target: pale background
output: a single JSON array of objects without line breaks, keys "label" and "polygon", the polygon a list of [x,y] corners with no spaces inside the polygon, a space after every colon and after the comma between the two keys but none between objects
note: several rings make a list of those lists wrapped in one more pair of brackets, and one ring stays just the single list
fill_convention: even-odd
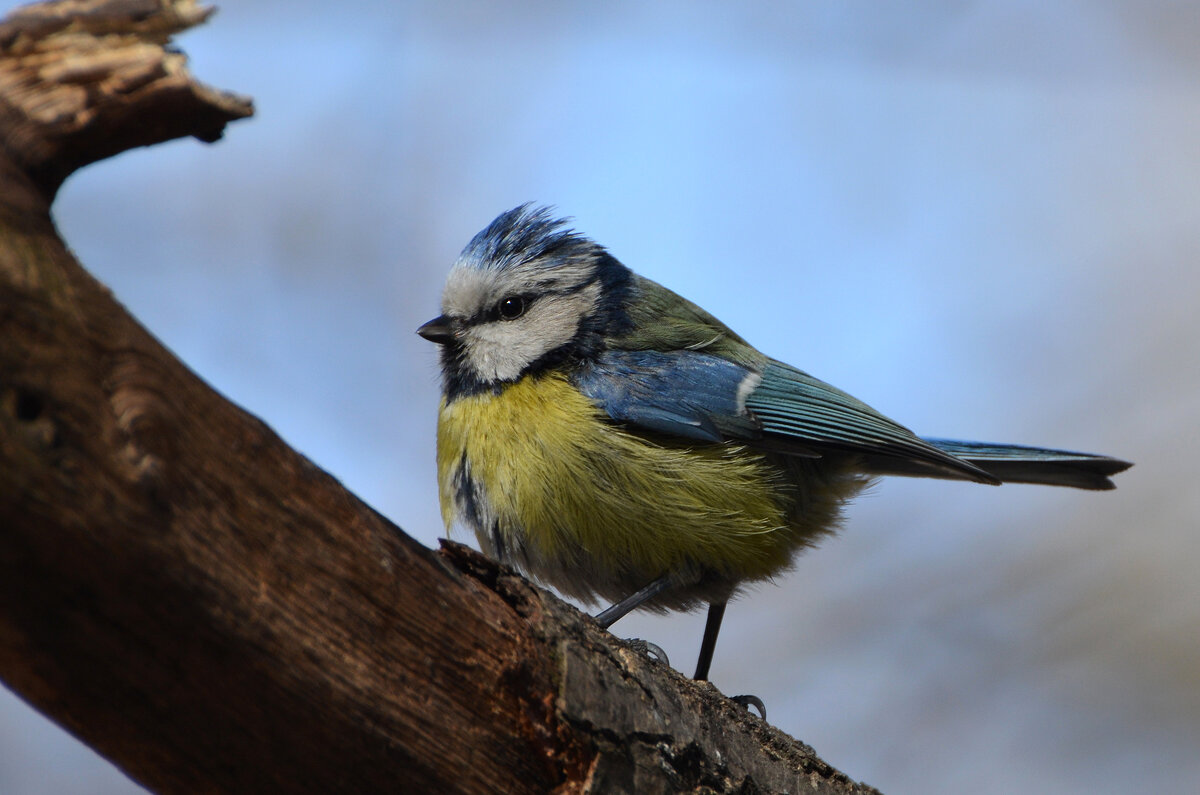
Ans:
[{"label": "pale background", "polygon": [[[845,533],[799,561],[794,573],[731,606],[712,677],[723,692],[761,695],[774,722],[849,774],[892,793],[1200,791],[1200,342],[1200,5],[1190,2],[1037,1],[728,3],[242,2],[179,41],[202,80],[254,96],[259,113],[211,148],[189,140],[124,155],[71,178],[55,207],[62,232],[83,262],[183,361],[427,546],[441,535],[432,462],[437,382],[434,348],[412,332],[436,313],[441,280],[460,247],[497,213],[525,200],[552,203],[629,265],[704,305],[761,348],[840,386],[922,433],[1103,451],[1138,462],[1113,493],[888,480],[850,509]],[[129,779],[0,690],[0,791],[9,795],[137,792]],[[703,616],[625,619],[616,631],[656,640],[690,673]]]}]

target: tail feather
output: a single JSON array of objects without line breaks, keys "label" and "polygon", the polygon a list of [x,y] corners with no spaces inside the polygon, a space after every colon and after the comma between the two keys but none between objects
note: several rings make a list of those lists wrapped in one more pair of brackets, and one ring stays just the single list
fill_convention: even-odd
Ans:
[{"label": "tail feather", "polygon": [[1084,489],[1105,490],[1116,488],[1109,477],[1130,468],[1131,463],[1108,456],[1026,446],[925,438],[926,442],[949,454],[970,462],[1005,482],[1067,486]]}]

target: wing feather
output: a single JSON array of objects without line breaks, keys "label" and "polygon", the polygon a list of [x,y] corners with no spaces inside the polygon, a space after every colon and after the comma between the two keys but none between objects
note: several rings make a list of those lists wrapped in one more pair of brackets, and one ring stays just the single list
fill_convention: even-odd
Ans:
[{"label": "wing feather", "polygon": [[740,403],[746,392],[743,385],[759,378],[753,371],[718,356],[692,351],[661,352],[612,350],[602,354],[594,361],[576,370],[572,376],[575,386],[614,419],[657,432],[705,442],[719,442],[732,438],[748,440],[761,437],[761,428]]},{"label": "wing feather", "polygon": [[631,329],[613,342],[614,347],[574,374],[575,384],[612,418],[657,432],[705,442],[736,441],[792,455],[819,457],[824,449],[863,454],[868,468],[876,459],[895,469],[907,468],[938,476],[997,483],[998,479],[979,467],[920,439],[912,432],[844,392],[797,369],[764,356],[708,312],[649,279],[637,276],[634,283],[639,298],[629,306]]},{"label": "wing feather", "polygon": [[644,351],[610,350],[573,372],[573,383],[612,419],[654,432],[710,444],[733,440],[803,456],[819,456],[822,449],[862,453],[872,460],[895,462],[894,470],[913,468],[948,477],[965,478],[987,483],[998,482],[990,473],[927,442],[855,398],[803,372],[777,362],[769,362],[762,374],[722,357],[696,351]]},{"label": "wing feather", "polygon": [[800,370],[773,360],[765,366],[760,384],[747,398],[745,406],[761,423],[764,432],[795,439],[817,449],[824,447],[865,454],[871,457],[911,461],[947,476],[969,479],[985,483],[999,483],[998,479],[979,467],[924,441],[906,428],[876,411],[858,399]]}]

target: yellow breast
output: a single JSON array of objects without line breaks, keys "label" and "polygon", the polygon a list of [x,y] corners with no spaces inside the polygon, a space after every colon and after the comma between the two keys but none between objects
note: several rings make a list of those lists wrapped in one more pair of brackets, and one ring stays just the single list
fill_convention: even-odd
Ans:
[{"label": "yellow breast", "polygon": [[[805,542],[794,523],[795,490],[780,465],[739,445],[683,445],[651,440],[611,422],[562,376],[550,374],[514,382],[498,394],[480,394],[442,403],[438,428],[438,469],[442,512],[448,527],[483,515],[490,527],[472,527],[488,549],[493,532],[531,573],[580,598],[620,599],[663,573],[723,579],[733,582],[765,578],[787,565],[792,549]],[[466,473],[477,487],[470,500],[487,502],[483,509],[464,516],[461,490]]]}]

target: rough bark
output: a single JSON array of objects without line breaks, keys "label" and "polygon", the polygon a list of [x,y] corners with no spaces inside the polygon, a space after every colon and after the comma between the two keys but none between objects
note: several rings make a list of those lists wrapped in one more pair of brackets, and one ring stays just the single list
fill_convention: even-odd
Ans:
[{"label": "rough bark", "polygon": [[569,606],[462,546],[426,550],[279,439],[267,426],[218,395],[160,345],[77,263],[58,236],[48,208],[63,179],[83,165],[127,149],[187,135],[216,141],[229,121],[251,115],[250,101],[195,83],[181,54],[163,49],[170,36],[206,19],[210,12],[187,0],[64,0],[14,11],[0,26],[0,675],[8,686],[149,788],[161,792],[742,792],[866,792],[795,741],[726,700],[708,683],[694,683],[634,652]]}]

